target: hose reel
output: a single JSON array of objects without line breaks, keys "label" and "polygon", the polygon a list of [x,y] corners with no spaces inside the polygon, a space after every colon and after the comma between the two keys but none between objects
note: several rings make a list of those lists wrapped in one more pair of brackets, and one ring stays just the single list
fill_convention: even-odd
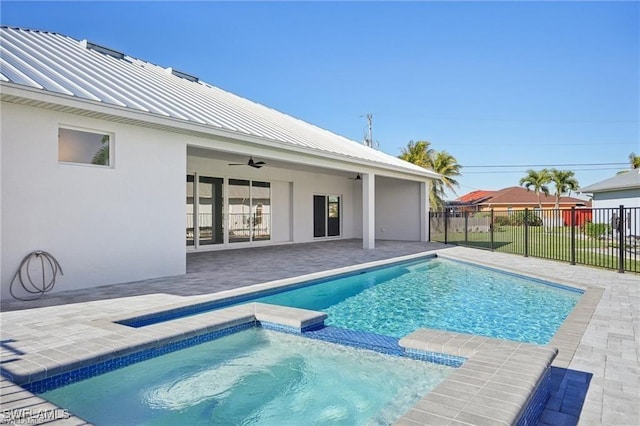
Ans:
[{"label": "hose reel", "polygon": [[[61,266],[54,256],[45,251],[38,250],[32,252],[23,258],[18,269],[11,280],[10,289],[10,294],[16,299],[22,301],[29,301],[38,299],[53,288],[56,282],[57,274],[64,275]],[[19,284],[26,293],[31,294],[36,296],[23,297],[17,296],[14,290],[14,286]],[[38,273],[38,259],[39,261],[40,276],[35,281],[32,272]]]}]

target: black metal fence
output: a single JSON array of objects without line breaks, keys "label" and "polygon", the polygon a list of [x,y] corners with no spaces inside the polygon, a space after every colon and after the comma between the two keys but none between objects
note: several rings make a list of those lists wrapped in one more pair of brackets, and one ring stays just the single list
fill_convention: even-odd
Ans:
[{"label": "black metal fence", "polygon": [[620,272],[640,273],[640,207],[626,207],[622,206],[612,208],[529,209],[492,210],[480,212],[456,211],[430,212],[430,240],[446,243],[542,258],[616,270]]}]

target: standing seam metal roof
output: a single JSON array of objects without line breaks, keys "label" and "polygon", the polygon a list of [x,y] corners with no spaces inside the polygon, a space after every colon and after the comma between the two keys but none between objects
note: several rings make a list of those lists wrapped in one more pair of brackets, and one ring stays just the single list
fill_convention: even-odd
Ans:
[{"label": "standing seam metal roof", "polygon": [[126,55],[121,59],[88,48],[80,41],[57,33],[6,27],[0,27],[0,80],[46,91],[186,121],[234,132],[240,137],[247,135],[314,150],[376,163],[383,166],[387,165],[423,175],[431,173],[422,168],[290,116],[200,81],[195,82],[172,74],[171,70]]}]

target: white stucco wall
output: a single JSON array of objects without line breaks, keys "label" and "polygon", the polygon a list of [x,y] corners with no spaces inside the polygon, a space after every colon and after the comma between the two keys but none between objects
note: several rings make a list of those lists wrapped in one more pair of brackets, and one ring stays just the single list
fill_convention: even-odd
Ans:
[{"label": "white stucco wall", "polygon": [[376,204],[375,219],[376,239],[388,240],[420,241],[421,236],[420,203],[421,199],[420,190],[420,183],[382,177],[376,177]]},{"label": "white stucco wall", "polygon": [[313,237],[313,195],[341,195],[341,238],[354,238],[353,227],[353,181],[345,177],[322,174],[297,172],[292,174],[294,178],[293,199],[293,215],[295,219],[294,228],[294,242],[308,242],[318,240]]},{"label": "white stucco wall", "polygon": [[292,218],[292,182],[280,181],[272,181],[271,186],[272,192],[271,196],[272,226],[272,242],[287,242],[292,241],[292,226],[291,222]]},{"label": "white stucco wall", "polygon": [[618,209],[621,204],[627,209],[625,216],[625,227],[624,234],[629,235],[640,236],[640,189],[625,190],[597,193],[593,194],[592,205],[593,209],[612,209],[610,210],[598,210],[594,217],[594,222],[606,223],[610,223],[612,213],[618,214]]},{"label": "white stucco wall", "polygon": [[[0,135],[2,145],[1,292],[2,297],[8,297],[10,281],[23,257],[34,250],[45,250],[55,255],[65,272],[58,280],[54,291],[60,291],[185,273],[184,227],[175,225],[184,223],[186,146],[179,135],[3,102]],[[115,158],[111,168],[82,165],[58,164],[58,125],[64,125],[113,133]]]},{"label": "white stucco wall", "polygon": [[640,189],[631,189],[627,190],[622,190],[618,191],[604,192],[593,194],[592,205],[595,208],[613,208],[622,205],[626,207],[640,207]]}]

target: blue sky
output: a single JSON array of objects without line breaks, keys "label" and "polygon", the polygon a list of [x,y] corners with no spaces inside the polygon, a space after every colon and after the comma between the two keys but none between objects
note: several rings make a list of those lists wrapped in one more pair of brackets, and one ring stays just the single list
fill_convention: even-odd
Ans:
[{"label": "blue sky", "polygon": [[373,113],[373,138],[384,152],[397,156],[410,140],[429,140],[435,150],[447,150],[463,167],[458,196],[476,189],[494,190],[518,184],[528,168],[540,169],[547,166],[574,171],[582,187],[610,177],[627,166],[630,152],[640,153],[640,2],[168,2],[1,2],[0,7],[1,24],[53,31],[113,48],[129,55],[198,76],[201,80],[361,142],[367,126],[366,113]]}]

